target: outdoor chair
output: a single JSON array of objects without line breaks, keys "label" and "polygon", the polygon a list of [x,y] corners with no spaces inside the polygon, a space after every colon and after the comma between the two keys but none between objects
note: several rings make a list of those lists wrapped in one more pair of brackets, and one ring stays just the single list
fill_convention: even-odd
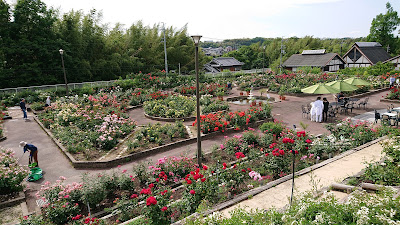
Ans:
[{"label": "outdoor chair", "polygon": [[333,121],[333,118],[337,117],[336,116],[336,110],[335,109],[332,109],[328,110],[328,116],[327,114],[328,120]]},{"label": "outdoor chair", "polygon": [[375,123],[379,122],[377,121],[381,119],[380,113],[377,112],[377,110],[375,110]]},{"label": "outdoor chair", "polygon": [[352,110],[354,109],[354,103],[348,103],[347,107],[346,105],[347,111],[350,110],[352,114]]},{"label": "outdoor chair", "polygon": [[389,117],[388,115],[382,115],[381,120],[381,124],[385,124],[388,125],[390,124]]},{"label": "outdoor chair", "polygon": [[308,119],[310,114],[310,112],[306,106],[303,105],[301,106],[302,110],[302,116],[303,118],[305,114],[307,119]]},{"label": "outdoor chair", "polygon": [[365,110],[368,103],[369,97],[366,97],[364,100],[359,102],[358,104],[358,108],[361,108],[361,106],[365,106],[364,107]]},{"label": "outdoor chair", "polygon": [[390,105],[388,105],[388,111],[387,109],[388,113],[392,112],[392,111],[394,107],[394,105],[392,104]]}]

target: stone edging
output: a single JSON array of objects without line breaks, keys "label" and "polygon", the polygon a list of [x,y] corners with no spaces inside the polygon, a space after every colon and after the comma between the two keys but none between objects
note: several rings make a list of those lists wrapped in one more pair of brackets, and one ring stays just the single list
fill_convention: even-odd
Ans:
[{"label": "stone edging", "polygon": [[380,99],[380,102],[397,103],[400,103],[400,100],[385,99]]},{"label": "stone edging", "polygon": [[5,136],[1,136],[0,138],[0,142],[1,142],[7,139],[7,137]]},{"label": "stone edging", "polygon": [[13,206],[25,201],[26,197],[24,193],[25,192],[19,192],[19,196],[18,197],[4,202],[0,202],[0,209],[3,209],[4,208]]},{"label": "stone edging", "polygon": [[[88,169],[93,168],[110,168],[114,166],[137,160],[152,154],[158,153],[170,150],[174,148],[197,142],[197,138],[191,138],[157,147],[149,149],[139,152],[133,153],[123,157],[110,160],[100,161],[80,161],[76,160],[54,136],[49,130],[44,127],[37,117],[34,117],[34,119],[52,140],[71,163],[74,168]],[[218,132],[214,132],[207,134],[202,134],[202,140],[206,140],[214,137],[220,135],[235,132],[234,128],[228,128],[224,133]],[[246,126],[246,128],[252,126],[258,126],[264,122],[273,121],[272,119],[263,120],[257,121],[249,126]]]},{"label": "stone edging", "polygon": [[181,120],[188,121],[193,121],[197,118],[195,117],[176,118],[172,118],[156,117],[152,116],[145,113],[144,112],[145,117],[153,120],[160,121],[169,122],[173,122]]},{"label": "stone edging", "polygon": [[[292,174],[290,174],[259,187],[248,191],[238,195],[233,199],[227,201],[215,206],[211,209],[201,213],[202,216],[206,216],[215,212],[220,211],[227,208],[237,204],[243,201],[248,199],[252,196],[254,196],[262,192],[278,185],[282,183],[292,179]],[[338,155],[330,159],[325,160],[320,163],[314,165],[296,172],[294,176],[300,176],[322,167],[345,157],[363,149],[368,147],[381,141],[387,139],[387,136],[385,136],[372,141],[357,147]],[[180,225],[184,220],[195,217],[199,217],[199,213],[195,213],[191,215],[180,221],[178,221],[173,225]]]}]

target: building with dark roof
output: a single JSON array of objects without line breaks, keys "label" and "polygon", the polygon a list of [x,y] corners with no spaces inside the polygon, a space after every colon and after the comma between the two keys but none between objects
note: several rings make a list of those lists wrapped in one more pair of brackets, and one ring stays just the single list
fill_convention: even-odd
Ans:
[{"label": "building with dark roof", "polygon": [[204,68],[206,72],[210,72],[215,73],[222,72],[223,70],[236,71],[240,71],[244,63],[239,61],[236,59],[232,57],[219,57],[213,59],[208,63],[204,65]]},{"label": "building with dark roof", "polygon": [[383,49],[381,44],[377,42],[355,42],[348,52],[343,56],[343,60],[347,63],[346,67],[368,67],[374,65],[378,62],[384,62],[392,57]]},{"label": "building with dark roof", "polygon": [[396,56],[385,61],[382,63],[393,63],[394,67],[395,65],[395,70],[400,70],[400,55]]},{"label": "building with dark roof", "polygon": [[336,53],[325,53],[325,48],[320,50],[305,50],[300,54],[295,54],[289,57],[282,65],[286,69],[295,72],[300,67],[308,66],[313,67],[318,67],[325,71],[330,72],[334,72],[340,69],[343,69],[345,64],[344,60]]}]

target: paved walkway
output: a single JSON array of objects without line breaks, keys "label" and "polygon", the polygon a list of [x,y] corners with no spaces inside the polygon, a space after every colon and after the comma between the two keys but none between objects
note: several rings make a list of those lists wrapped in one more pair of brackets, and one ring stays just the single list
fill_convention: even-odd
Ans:
[{"label": "paved walkway", "polygon": [[[312,180],[317,184],[316,188],[326,187],[334,183],[339,183],[346,178],[354,175],[361,171],[365,166],[364,162],[368,162],[379,161],[381,157],[381,153],[382,149],[381,145],[377,143],[329,164],[317,169],[310,173],[295,178],[295,194],[307,191],[313,190]],[[292,180],[288,180],[255,196],[236,205],[221,211],[225,216],[229,216],[229,211],[239,207],[248,207],[247,210],[254,209],[260,209],[281,208],[288,204],[291,194]],[[312,175],[313,179],[310,179]]]},{"label": "paved walkway", "polygon": [[[44,172],[44,178],[36,182],[29,183],[29,188],[27,192],[29,199],[34,199],[33,195],[41,186],[45,181],[55,182],[61,176],[66,177],[68,182],[80,181],[81,174],[86,172],[95,173],[112,170],[111,169],[103,170],[81,170],[73,168],[69,162],[54,143],[45,133],[37,123],[32,119],[34,115],[30,112],[27,116],[31,118],[30,122],[25,122],[22,118],[22,114],[18,107],[10,107],[9,112],[13,119],[4,121],[5,134],[7,137],[6,141],[0,142],[0,146],[12,149],[16,152],[16,157],[21,157],[23,153],[22,149],[18,147],[19,142],[23,140],[36,145],[39,149],[39,163]],[[274,117],[279,120],[283,120],[288,126],[295,124],[299,127],[300,121],[310,125],[307,130],[314,134],[318,134],[327,132],[323,123],[312,122],[302,117],[300,105],[307,104],[315,99],[315,96],[299,97],[287,96],[286,101],[273,103],[273,108],[272,112]],[[147,157],[135,162],[131,162],[122,166],[122,169],[127,169],[129,172],[138,162],[150,161],[155,162],[160,158],[166,156],[177,156],[185,154],[190,157],[195,155],[198,144],[194,143],[179,148]],[[202,148],[203,152],[209,152],[212,146],[221,144],[225,135],[222,134],[212,139],[202,141]],[[387,104],[380,103],[379,100],[384,93],[370,95],[369,111],[375,108],[387,108]],[[138,121],[139,124],[146,124],[150,122],[155,122],[144,117],[140,109],[135,109],[129,113],[133,119]],[[249,107],[246,105],[232,105],[231,110],[243,110]],[[234,87],[229,97],[239,96],[239,91]],[[24,156],[20,162],[23,166],[28,164],[28,156]],[[367,112],[362,109],[356,109],[350,116],[358,114]],[[32,211],[35,206],[34,201],[28,202],[29,211]],[[258,96],[261,90],[255,90],[254,95]],[[269,94],[273,97],[278,98],[277,94]],[[193,122],[186,122],[184,123],[189,125]],[[397,108],[400,104],[394,105]]]}]

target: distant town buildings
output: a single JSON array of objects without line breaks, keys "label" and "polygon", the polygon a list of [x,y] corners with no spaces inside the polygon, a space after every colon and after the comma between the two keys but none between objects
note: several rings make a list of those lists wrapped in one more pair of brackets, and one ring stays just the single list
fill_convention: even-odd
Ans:
[{"label": "distant town buildings", "polygon": [[207,48],[202,48],[203,51],[205,55],[210,56],[217,57],[222,56],[222,55],[231,51],[233,51],[233,48],[230,46],[228,46],[224,48],[220,47],[216,48],[209,47]]}]

